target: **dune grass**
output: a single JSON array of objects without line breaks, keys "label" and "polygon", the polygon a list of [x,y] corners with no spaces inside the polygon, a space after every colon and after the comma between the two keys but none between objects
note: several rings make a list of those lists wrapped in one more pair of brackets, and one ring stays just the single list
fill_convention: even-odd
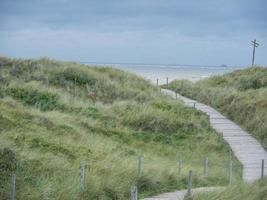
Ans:
[{"label": "dune grass", "polygon": [[[210,127],[207,116],[202,113],[191,108],[185,107],[179,102],[168,98],[161,95],[156,87],[152,86],[149,82],[135,75],[107,67],[103,68],[68,62],[60,62],[47,59],[28,60],[0,58],[0,153],[7,156],[0,158],[1,172],[6,178],[0,180],[0,199],[7,198],[10,186],[10,175],[15,172],[17,177],[16,199],[129,199],[129,192],[132,185],[137,183],[140,197],[187,187],[186,178],[189,168],[194,170],[194,186],[223,185],[227,184],[227,145],[222,142],[214,130]],[[86,166],[85,170],[86,174],[84,191],[80,191],[79,184],[79,167],[82,160]],[[209,156],[210,166],[208,178],[203,176],[202,161],[205,155]],[[234,181],[239,182],[241,174],[241,165],[234,159]],[[141,176],[137,178],[137,158],[142,155],[144,159]],[[179,151],[183,158],[183,165],[182,174],[178,175],[177,162]]]},{"label": "dune grass", "polygon": [[267,180],[265,177],[265,179],[255,182],[257,183],[249,184],[239,184],[234,186],[230,188],[225,188],[227,189],[217,192],[213,192],[198,194],[193,197],[193,200],[230,200],[228,199],[235,200],[267,200]]},{"label": "dune grass", "polygon": [[259,140],[261,142],[265,149],[267,149],[267,67],[250,67],[245,69],[239,70],[219,76],[214,76],[204,80],[199,81],[195,83],[183,80],[179,81],[174,81],[169,84],[168,88],[173,90],[183,95],[212,106],[240,125]]}]

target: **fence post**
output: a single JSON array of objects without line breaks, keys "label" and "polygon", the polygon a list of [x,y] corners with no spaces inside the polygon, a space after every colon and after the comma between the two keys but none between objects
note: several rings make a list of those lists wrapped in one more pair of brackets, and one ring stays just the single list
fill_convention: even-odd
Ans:
[{"label": "fence post", "polygon": [[232,184],[232,162],[233,161],[229,160],[228,171],[229,185],[230,187]]},{"label": "fence post", "polygon": [[131,200],[137,200],[138,199],[138,195],[137,186],[132,186],[131,189]]},{"label": "fence post", "polygon": [[85,185],[85,166],[84,162],[81,162],[80,165],[80,190],[83,191],[84,191]]},{"label": "fence post", "polygon": [[159,85],[159,79],[157,77],[156,82],[157,88]]},{"label": "fence post", "polygon": [[177,92],[175,93],[176,97],[175,95],[177,101],[178,98],[177,95]]},{"label": "fence post", "polygon": [[204,158],[204,163],[203,161],[204,167],[204,176],[207,177],[208,175],[208,158],[206,155]]},{"label": "fence post", "polygon": [[230,145],[228,145],[229,158],[228,171],[229,185],[230,187],[232,184],[232,174],[233,172],[232,167],[233,169],[232,162],[232,151]]},{"label": "fence post", "polygon": [[143,157],[141,156],[139,156],[137,166],[137,173],[138,179],[140,177],[142,170],[143,161]]},{"label": "fence post", "polygon": [[10,195],[10,200],[15,200],[16,186],[16,174],[14,174],[16,173],[12,174],[11,183],[11,187],[12,185]]},{"label": "fence post", "polygon": [[264,158],[261,163],[261,179],[263,179],[264,175]]},{"label": "fence post", "polygon": [[193,173],[191,169],[189,172],[188,179],[188,185],[187,190],[186,197],[190,197],[192,193],[192,177]]},{"label": "fence post", "polygon": [[229,155],[229,159],[231,162],[232,158],[232,151],[230,145],[228,147]]},{"label": "fence post", "polygon": [[194,102],[193,106],[194,104],[194,108],[196,108],[196,102]]},{"label": "fence post", "polygon": [[74,87],[74,102],[76,99],[76,78],[77,80],[76,76],[75,78],[74,82],[75,80]]},{"label": "fence post", "polygon": [[168,76],[166,79],[166,84],[168,88]]}]

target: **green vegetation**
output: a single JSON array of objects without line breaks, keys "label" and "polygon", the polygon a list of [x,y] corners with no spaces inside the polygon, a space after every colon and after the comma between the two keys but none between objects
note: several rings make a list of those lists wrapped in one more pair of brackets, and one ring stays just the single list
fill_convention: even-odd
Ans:
[{"label": "green vegetation", "polygon": [[214,76],[210,78],[193,83],[189,81],[174,81],[170,83],[168,88],[173,90],[185,96],[192,98],[209,105],[217,109],[234,121],[240,125],[250,133],[252,134],[261,142],[265,149],[267,149],[267,68],[261,67],[250,67],[250,68],[239,70],[220,76]]},{"label": "green vegetation", "polygon": [[235,200],[267,200],[267,180],[266,178],[263,180],[257,181],[256,183],[250,184],[245,184],[237,185],[231,188],[226,189],[219,192],[204,193],[200,194],[194,196],[193,200],[230,200],[228,199]]},{"label": "green vegetation", "polygon": [[0,183],[0,196],[2,200],[3,198],[2,199],[3,194],[3,190],[4,191],[8,190],[8,184],[6,184],[10,179],[13,173],[15,172],[16,168],[16,163],[17,163],[14,152],[9,149],[5,148],[1,149],[0,150],[0,178],[1,176]]},{"label": "green vegetation", "polygon": [[[106,67],[102,68],[67,62],[59,62],[47,59],[27,60],[0,58],[0,147],[6,156],[0,158],[1,173],[5,174],[7,178],[1,183],[0,194],[0,199],[7,199],[10,175],[15,172],[17,176],[17,199],[129,199],[129,192],[132,185],[138,183],[140,197],[186,187],[186,176],[189,169],[194,169],[194,186],[223,185],[227,183],[227,148],[214,131],[209,125],[206,115],[191,108],[184,107],[182,104],[161,95],[156,87],[152,86],[149,82],[137,76],[118,70]],[[79,182],[79,166],[81,161],[86,162],[86,175],[85,190],[80,193]],[[208,178],[203,177],[202,161],[205,155],[209,156],[210,166]],[[183,156],[183,169],[178,182],[177,167],[177,157],[179,150]],[[144,164],[141,176],[137,178],[137,160],[140,155],[144,155]],[[240,164],[235,160],[234,167],[235,182],[240,180]]]},{"label": "green vegetation", "polygon": [[27,105],[31,105],[39,108],[43,111],[49,110],[58,109],[61,107],[58,102],[58,97],[56,94],[52,94],[48,92],[40,92],[37,90],[32,90],[21,88],[11,88],[13,87],[5,89],[6,93],[6,94],[22,102]]}]

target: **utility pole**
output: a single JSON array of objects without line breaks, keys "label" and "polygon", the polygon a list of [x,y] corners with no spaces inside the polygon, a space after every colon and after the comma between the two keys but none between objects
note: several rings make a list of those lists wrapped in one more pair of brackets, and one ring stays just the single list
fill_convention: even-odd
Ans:
[{"label": "utility pole", "polygon": [[253,52],[252,63],[252,67],[254,65],[255,55],[255,48],[259,46],[259,45],[256,41],[256,40],[255,38],[252,42],[251,40],[251,44],[253,47]]}]

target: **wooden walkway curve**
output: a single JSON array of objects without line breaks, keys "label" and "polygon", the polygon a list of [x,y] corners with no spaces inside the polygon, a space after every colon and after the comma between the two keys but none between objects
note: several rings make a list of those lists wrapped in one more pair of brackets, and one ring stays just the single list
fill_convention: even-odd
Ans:
[{"label": "wooden walkway curve", "polygon": [[[221,133],[224,139],[229,145],[237,158],[243,166],[243,178],[244,182],[249,183],[257,180],[261,178],[262,168],[262,160],[265,160],[264,175],[267,176],[267,154],[259,142],[233,122],[211,107],[180,95],[172,91],[165,89],[161,89],[162,93],[175,99],[181,100],[186,106],[193,107],[205,113],[209,116],[211,126],[219,133]],[[181,190],[173,192],[161,194],[157,196],[148,198],[142,200],[183,200],[187,190]],[[193,193],[208,192],[223,189],[219,187],[208,187],[206,188],[199,188],[193,189]]]},{"label": "wooden walkway curve", "polygon": [[[243,181],[249,183],[255,181],[261,178],[262,168],[262,160],[265,160],[264,175],[267,175],[267,154],[263,147],[262,147],[258,141],[245,131],[243,130],[236,124],[211,107],[193,100],[177,94],[177,99],[181,100],[186,106],[194,107],[199,110],[209,115],[210,121],[211,126],[219,133],[221,133],[224,139],[229,145],[237,158],[243,166]],[[167,95],[173,98],[176,98],[176,93],[172,91],[165,89],[161,89],[162,93]]]},{"label": "wooden walkway curve", "polygon": [[[179,190],[174,192],[164,193],[154,197],[142,199],[145,200],[184,200],[184,198],[187,192],[187,190]],[[205,192],[210,192],[219,191],[225,189],[222,187],[202,187],[200,188],[196,188],[192,190],[192,195]]]}]

